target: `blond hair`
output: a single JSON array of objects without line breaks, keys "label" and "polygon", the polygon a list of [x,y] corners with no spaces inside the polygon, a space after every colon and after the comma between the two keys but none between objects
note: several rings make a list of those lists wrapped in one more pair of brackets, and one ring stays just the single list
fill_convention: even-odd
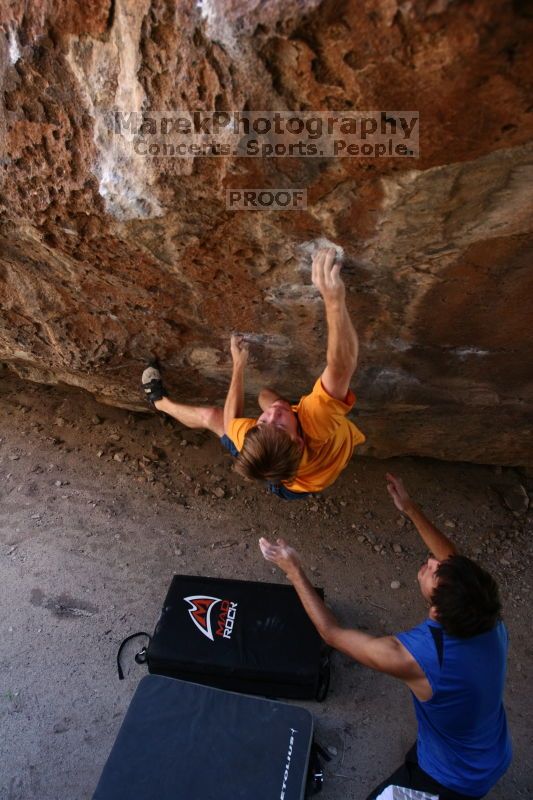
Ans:
[{"label": "blond hair", "polygon": [[275,483],[291,480],[296,475],[301,458],[302,452],[300,443],[291,438],[287,432],[269,424],[263,424],[251,428],[246,434],[243,445],[236,462],[235,469],[243,477],[254,480],[263,480]]}]

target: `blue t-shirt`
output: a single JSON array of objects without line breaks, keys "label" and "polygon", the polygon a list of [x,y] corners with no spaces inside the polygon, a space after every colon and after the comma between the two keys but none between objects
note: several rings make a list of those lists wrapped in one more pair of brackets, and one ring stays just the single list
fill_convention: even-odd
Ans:
[{"label": "blue t-shirt", "polygon": [[[503,622],[499,622],[491,631],[469,638],[459,638],[448,635],[439,623],[428,619],[416,627],[396,636],[422,668],[433,690],[433,697],[424,703],[413,696],[418,725],[417,754],[420,767],[442,785],[457,792],[475,797],[485,795],[507,769],[511,761],[512,751],[503,702],[508,642],[508,632]],[[439,656],[431,628],[438,628],[442,633],[442,666],[439,662]]]}]

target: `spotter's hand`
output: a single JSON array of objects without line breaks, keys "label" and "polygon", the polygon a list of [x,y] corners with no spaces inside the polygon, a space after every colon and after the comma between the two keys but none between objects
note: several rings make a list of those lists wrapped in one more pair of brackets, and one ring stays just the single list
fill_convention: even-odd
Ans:
[{"label": "spotter's hand", "polygon": [[409,509],[412,505],[412,501],[403,483],[402,479],[391,473],[386,473],[387,485],[387,490],[393,501],[396,507],[400,512],[407,513]]},{"label": "spotter's hand", "polygon": [[284,539],[280,538],[276,539],[276,544],[273,544],[262,536],[259,540],[259,545],[264,558],[269,561],[275,564],[288,575],[300,569],[301,565],[299,557],[296,551],[286,543]]}]

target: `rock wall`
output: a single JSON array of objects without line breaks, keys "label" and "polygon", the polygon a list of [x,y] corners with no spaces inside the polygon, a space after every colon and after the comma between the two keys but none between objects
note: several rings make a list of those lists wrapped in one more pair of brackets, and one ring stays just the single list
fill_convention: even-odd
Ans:
[{"label": "rock wall", "polygon": [[[0,0],[0,298],[0,360],[28,380],[82,386],[104,402],[143,409],[138,389],[140,369],[148,355],[157,354],[166,366],[169,386],[185,401],[222,401],[230,376],[229,331],[247,332],[253,345],[248,382],[250,411],[255,390],[268,382],[293,398],[307,389],[324,364],[325,332],[322,306],[310,284],[309,251],[319,238],[343,246],[349,306],[361,338],[361,362],[356,381],[358,423],[368,436],[367,452],[380,456],[409,453],[440,458],[511,464],[532,463],[531,426],[533,400],[530,351],[533,233],[533,8],[530,1],[393,0],[176,2],[172,0],[43,0],[37,3]],[[210,110],[337,110],[412,109],[420,111],[420,158],[141,158],[111,142],[100,109],[129,111]],[[236,187],[307,188],[308,209],[297,212],[227,211],[225,190]]]}]

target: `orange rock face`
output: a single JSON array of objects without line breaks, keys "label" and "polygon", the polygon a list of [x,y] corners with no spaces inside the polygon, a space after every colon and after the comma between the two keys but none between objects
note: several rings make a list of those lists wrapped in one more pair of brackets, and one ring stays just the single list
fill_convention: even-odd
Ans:
[{"label": "orange rock face", "polygon": [[[354,386],[358,396],[358,423],[367,435],[367,452],[380,456],[410,453],[441,458],[512,464],[532,463],[530,350],[533,232],[533,17],[528,3],[370,0],[181,2],[170,0],[123,0],[0,2],[0,299],[0,360],[29,380],[80,385],[107,403],[142,409],[138,380],[146,357],[156,353],[166,366],[169,386],[184,401],[222,402],[230,374],[229,335],[234,329],[249,335],[252,352],[248,381],[250,411],[258,388],[267,382],[293,398],[306,391],[325,363],[325,330],[322,304],[310,284],[310,252],[320,238],[343,246],[349,307],[361,338],[361,362]],[[108,110],[179,116],[179,112],[264,110],[301,112],[418,111],[420,115],[419,157],[297,157],[247,158],[237,153],[216,157],[145,157],[109,130]],[[307,189],[307,208],[299,211],[245,211],[226,207],[228,189]]]}]

